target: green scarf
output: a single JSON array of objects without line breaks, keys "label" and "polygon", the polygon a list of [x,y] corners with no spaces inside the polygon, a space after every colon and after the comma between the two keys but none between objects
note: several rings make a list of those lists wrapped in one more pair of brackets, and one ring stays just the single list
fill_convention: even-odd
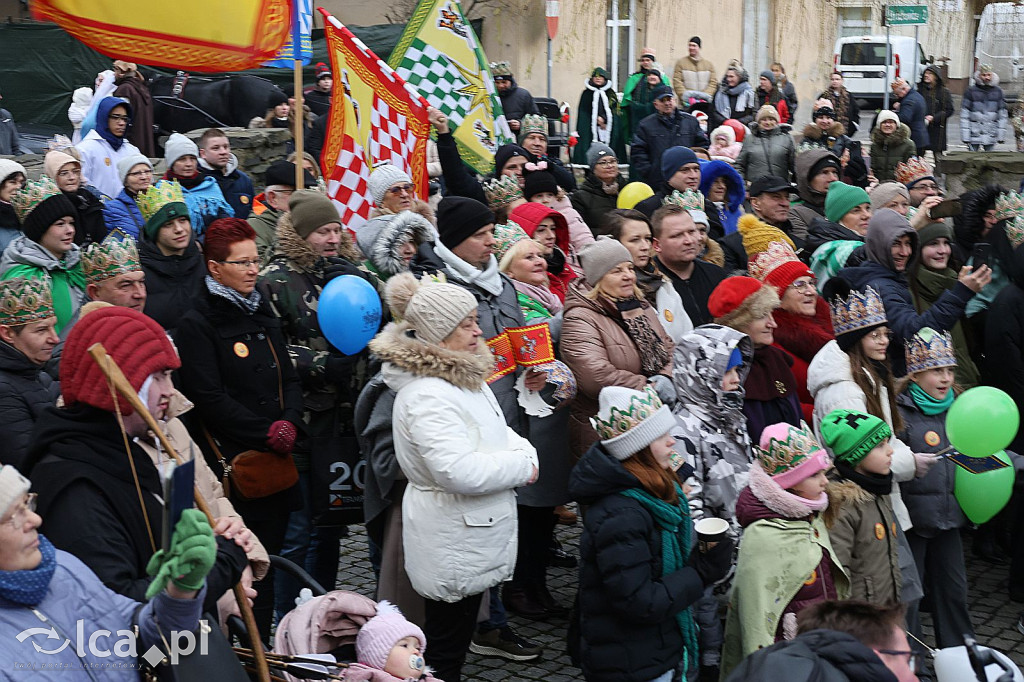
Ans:
[{"label": "green scarf", "polygon": [[[684,567],[689,559],[690,549],[691,525],[689,510],[684,493],[678,484],[675,484],[679,502],[672,504],[659,499],[644,490],[637,488],[620,491],[621,495],[636,500],[650,513],[661,530],[662,564],[662,576],[668,575]],[[696,629],[689,607],[676,614],[676,619],[684,641],[683,671],[688,669],[691,661],[697,661],[698,648],[696,636]]]},{"label": "green scarf", "polygon": [[73,317],[80,306],[74,289],[84,293],[86,286],[86,282],[80,261],[69,269],[56,268],[49,271],[34,265],[21,264],[13,266],[3,273],[3,280],[12,279],[18,277],[29,279],[43,279],[48,277],[50,281],[52,301],[55,315],[57,319],[56,331],[59,335],[64,327]]},{"label": "green scarf", "polygon": [[911,397],[917,407],[927,416],[932,416],[946,412],[950,407],[954,400],[954,392],[952,389],[947,392],[946,398],[940,401],[935,399],[914,382],[910,382],[909,387]]},{"label": "green scarf", "polygon": [[[918,268],[916,279],[916,290],[914,298],[915,308],[919,314],[927,311],[939,298],[944,292],[954,287],[958,281],[956,272],[949,268],[942,271],[934,271],[922,266]],[[965,389],[972,388],[980,383],[979,371],[969,353],[967,340],[962,323],[958,321],[949,331],[952,337],[957,366],[955,370],[956,383]]]}]

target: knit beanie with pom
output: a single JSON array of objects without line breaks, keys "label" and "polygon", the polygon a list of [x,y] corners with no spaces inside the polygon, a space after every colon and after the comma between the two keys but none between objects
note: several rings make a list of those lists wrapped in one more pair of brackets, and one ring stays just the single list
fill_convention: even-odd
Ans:
[{"label": "knit beanie with pom", "polygon": [[401,273],[390,278],[386,286],[385,297],[394,316],[407,322],[420,340],[437,345],[455,331],[465,318],[477,309],[478,303],[475,297],[464,288],[444,282],[418,280],[410,273]]},{"label": "knit beanie with pom", "polygon": [[426,648],[426,638],[421,628],[407,620],[396,606],[383,599],[377,605],[377,613],[360,628],[355,643],[358,663],[380,670],[384,669],[391,651],[400,640],[410,636],[418,639],[421,656]]}]

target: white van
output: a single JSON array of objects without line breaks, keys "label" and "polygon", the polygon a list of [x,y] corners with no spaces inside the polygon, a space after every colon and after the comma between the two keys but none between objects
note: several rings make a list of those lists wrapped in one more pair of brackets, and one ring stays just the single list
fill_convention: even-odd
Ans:
[{"label": "white van", "polygon": [[866,35],[839,38],[835,44],[833,64],[835,70],[843,75],[845,87],[857,98],[881,102],[892,81],[897,77],[902,77],[909,82],[915,79],[913,59],[916,51],[918,63],[916,74],[917,81],[926,65],[925,56],[919,44],[915,44],[914,37],[890,36],[891,63],[886,74],[886,35]]}]

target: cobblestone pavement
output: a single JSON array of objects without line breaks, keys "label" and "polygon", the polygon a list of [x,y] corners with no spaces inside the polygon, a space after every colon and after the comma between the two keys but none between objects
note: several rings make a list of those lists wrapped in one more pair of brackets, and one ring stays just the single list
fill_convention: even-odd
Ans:
[{"label": "cobblestone pavement", "polygon": [[[972,558],[968,549],[969,602],[979,642],[1006,653],[1024,669],[1024,637],[1014,628],[1023,605],[1011,603],[1007,597],[1008,565],[996,565]],[[564,682],[583,679],[581,672],[570,663],[564,653],[565,619],[548,623],[536,623],[510,616],[510,622],[520,634],[544,645],[547,651],[539,661],[528,663],[514,663],[503,659],[482,657],[469,652],[463,671],[463,680],[495,682],[521,680]],[[374,586],[372,570],[366,556],[366,539],[362,526],[351,526],[349,536],[342,541],[342,553],[338,587],[372,596]],[[576,569],[550,568],[548,574],[551,591],[564,605],[571,605],[576,585]],[[558,526],[557,534],[565,549],[576,553],[581,527],[580,523],[574,527]],[[923,614],[927,644],[933,644],[929,614]],[[965,538],[965,547],[970,548],[970,542]]]}]

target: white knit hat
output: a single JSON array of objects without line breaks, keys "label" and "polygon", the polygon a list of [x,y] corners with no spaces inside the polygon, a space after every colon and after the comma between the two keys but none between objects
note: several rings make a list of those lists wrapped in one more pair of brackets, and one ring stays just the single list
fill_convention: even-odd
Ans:
[{"label": "white knit hat", "polygon": [[126,183],[126,178],[128,174],[134,166],[142,164],[146,165],[152,172],[153,166],[149,159],[145,155],[139,154],[133,154],[120,159],[117,163],[117,172],[122,185]]},{"label": "white knit hat", "polygon": [[670,409],[662,403],[655,390],[649,387],[642,391],[616,386],[609,386],[601,389],[599,396],[599,410],[592,423],[606,449],[612,456],[621,461],[627,459],[655,441],[669,433],[676,423]]},{"label": "white knit hat", "polygon": [[429,343],[438,344],[450,335],[478,306],[477,300],[467,289],[451,284],[429,280],[419,281],[410,273],[402,273],[389,278],[386,287],[386,299],[395,316],[404,319],[414,331],[417,338]]},{"label": "white knit hat", "polygon": [[21,173],[27,181],[27,174],[24,166],[12,160],[0,158],[0,183],[1,183],[15,173]]},{"label": "white knit hat", "polygon": [[199,154],[199,150],[197,144],[181,133],[172,133],[167,140],[164,147],[166,167],[170,170],[175,162],[182,157],[188,155],[195,156],[198,160]]},{"label": "white knit hat", "polygon": [[890,110],[881,110],[878,115],[876,122],[876,126],[880,126],[884,122],[888,120],[893,121],[897,123],[897,126],[901,121],[896,113]]},{"label": "white knit hat", "polygon": [[6,517],[13,507],[21,501],[30,488],[30,482],[14,467],[10,465],[0,467],[0,518]]},{"label": "white knit hat", "polygon": [[426,639],[422,629],[407,620],[396,606],[385,600],[377,603],[377,614],[366,622],[359,630],[355,644],[358,663],[383,671],[389,656],[396,643],[407,637],[417,637],[421,656],[426,648]]},{"label": "white knit hat", "polygon": [[368,180],[368,187],[377,206],[382,206],[387,190],[393,185],[400,182],[411,183],[411,179],[404,171],[393,165],[387,164],[375,168],[371,173]]}]

